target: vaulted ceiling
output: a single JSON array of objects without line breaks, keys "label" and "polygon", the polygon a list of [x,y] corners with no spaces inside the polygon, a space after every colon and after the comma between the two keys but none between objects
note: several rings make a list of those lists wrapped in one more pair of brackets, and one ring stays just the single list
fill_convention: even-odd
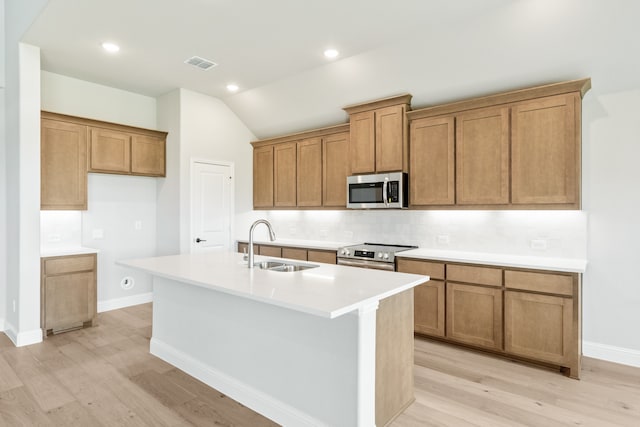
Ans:
[{"label": "vaulted ceiling", "polygon": [[[178,0],[50,0],[23,40],[41,48],[43,70],[156,97],[180,87],[221,98],[259,138],[343,122],[347,118],[341,107],[349,104],[406,92],[413,94],[415,107],[527,86],[582,77],[592,77],[594,89],[610,91],[640,88],[640,60],[637,55],[640,39],[636,19],[640,14],[640,2],[627,0],[443,0]],[[183,62],[196,54],[219,64],[205,72]],[[113,41],[122,47],[118,54],[106,54],[100,46],[103,41]],[[328,61],[321,53],[329,46],[340,50],[340,57]],[[238,83],[240,90],[232,95],[224,87],[230,82]]]}]

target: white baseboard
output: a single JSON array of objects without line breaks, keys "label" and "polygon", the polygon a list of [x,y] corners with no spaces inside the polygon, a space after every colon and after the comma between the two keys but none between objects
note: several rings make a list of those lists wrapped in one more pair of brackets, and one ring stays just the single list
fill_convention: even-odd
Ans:
[{"label": "white baseboard", "polygon": [[152,302],[153,298],[153,292],[138,294],[126,297],[118,298],[102,301],[98,301],[97,306],[97,310],[99,313],[136,305]]},{"label": "white baseboard", "polygon": [[585,356],[631,366],[640,367],[640,351],[636,350],[612,346],[604,344],[583,341],[582,345],[583,349],[583,355]]},{"label": "white baseboard", "polygon": [[13,342],[16,347],[20,347],[24,346],[38,343],[42,342],[43,338],[43,334],[40,328],[28,331],[20,332],[16,332],[15,328],[8,322],[4,321],[6,329],[4,331],[5,335]]},{"label": "white baseboard", "polygon": [[327,425],[299,410],[233,378],[201,362],[165,343],[153,337],[149,345],[151,353],[224,394],[281,425],[304,426],[322,427]]}]

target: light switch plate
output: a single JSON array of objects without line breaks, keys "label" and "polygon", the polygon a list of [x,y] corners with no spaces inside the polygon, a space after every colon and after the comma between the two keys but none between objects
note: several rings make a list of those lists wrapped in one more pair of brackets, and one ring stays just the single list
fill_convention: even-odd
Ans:
[{"label": "light switch plate", "polygon": [[536,250],[546,250],[547,248],[547,240],[545,239],[532,239],[530,243],[531,249]]}]

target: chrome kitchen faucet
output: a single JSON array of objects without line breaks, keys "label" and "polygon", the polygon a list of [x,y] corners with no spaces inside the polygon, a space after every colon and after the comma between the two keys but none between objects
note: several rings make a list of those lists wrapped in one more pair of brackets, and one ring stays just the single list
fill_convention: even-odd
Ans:
[{"label": "chrome kitchen faucet", "polygon": [[268,227],[269,235],[271,241],[275,241],[276,237],[271,225],[267,220],[263,219],[256,220],[251,226],[249,231],[248,264],[248,268],[254,268],[254,253],[253,238],[253,234],[255,227],[259,224],[264,224]]}]

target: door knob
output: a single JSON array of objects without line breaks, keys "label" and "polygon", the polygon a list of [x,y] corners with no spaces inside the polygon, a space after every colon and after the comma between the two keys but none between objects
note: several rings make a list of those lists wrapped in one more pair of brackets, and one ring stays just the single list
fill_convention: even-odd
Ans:
[{"label": "door knob", "polygon": [[199,238],[196,238],[196,243],[205,242],[207,241]]}]

